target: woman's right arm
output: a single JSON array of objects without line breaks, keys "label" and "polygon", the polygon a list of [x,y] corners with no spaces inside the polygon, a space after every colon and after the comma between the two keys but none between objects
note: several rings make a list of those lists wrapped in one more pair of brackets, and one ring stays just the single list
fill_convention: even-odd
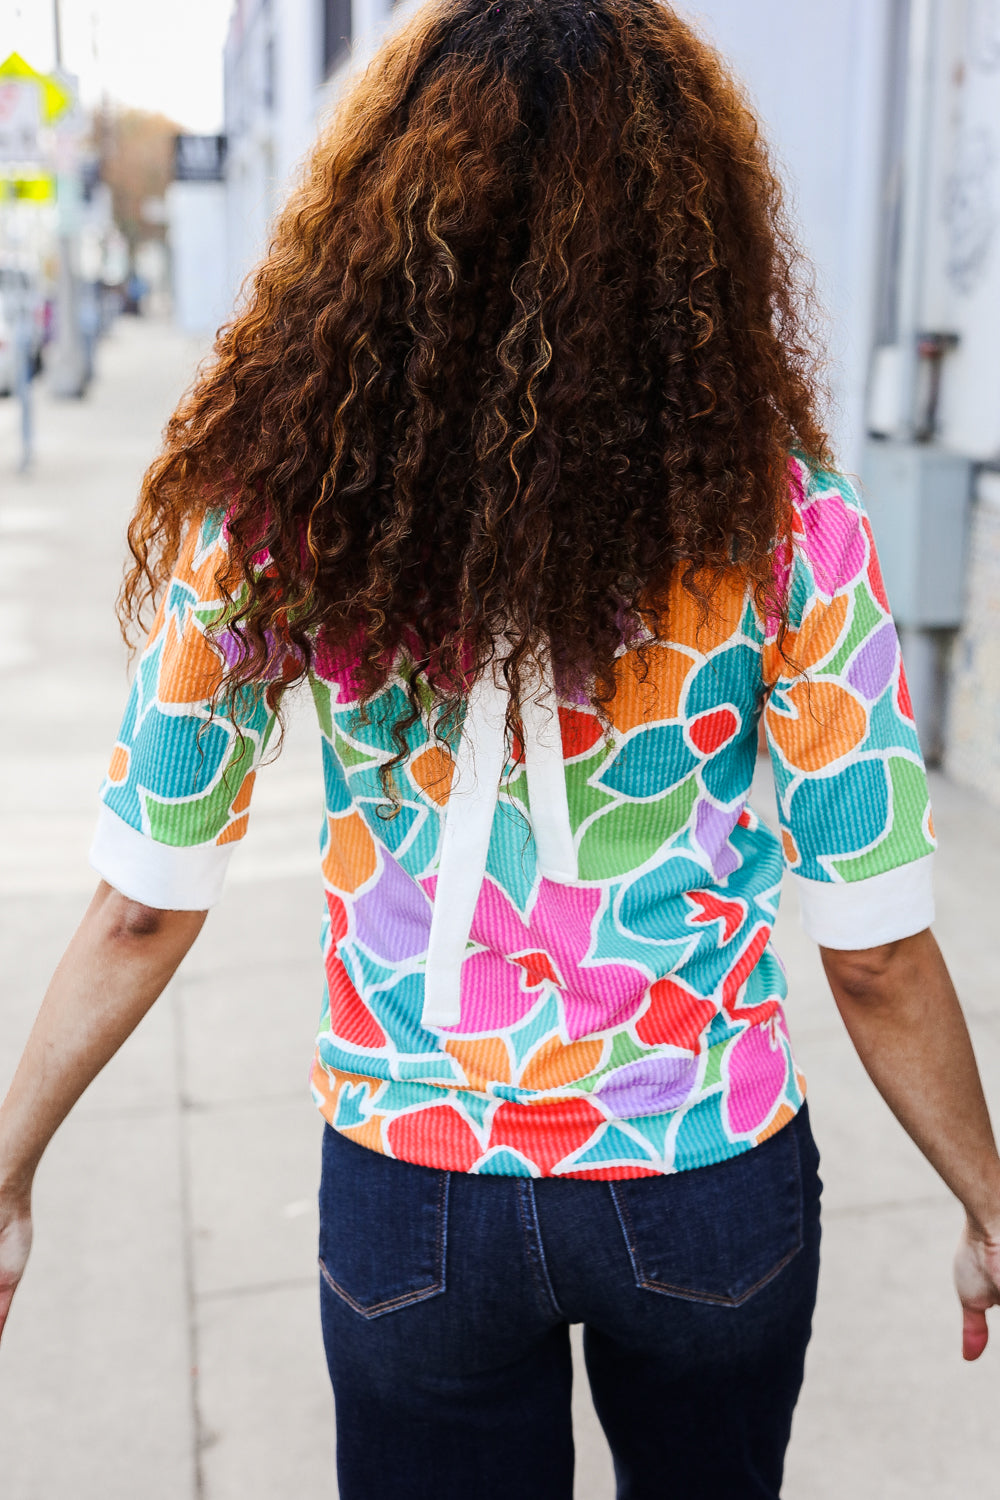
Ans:
[{"label": "woman's right arm", "polygon": [[130,900],[102,880],[92,901],[53,976],[0,1113],[0,1335],[26,1262],[31,1240],[30,1198],[35,1169],[52,1135],[85,1089],[119,1048],[165,988],[200,931],[206,912],[158,910]]},{"label": "woman's right arm", "polygon": [[963,1353],[966,1359],[977,1359],[987,1343],[986,1309],[1000,1303],[1000,1161],[967,1026],[951,978],[934,937],[928,929],[898,941],[863,950],[821,948],[822,960],[840,1012],[863,1065],[897,1119],[965,1208],[968,1222],[956,1257],[955,1279],[963,1310]]}]

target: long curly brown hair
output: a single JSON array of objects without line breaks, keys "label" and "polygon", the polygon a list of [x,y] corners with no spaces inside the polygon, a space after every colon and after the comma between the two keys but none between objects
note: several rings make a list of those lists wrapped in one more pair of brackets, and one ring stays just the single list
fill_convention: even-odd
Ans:
[{"label": "long curly brown hair", "polygon": [[365,702],[398,670],[409,684],[411,718],[396,725],[397,739],[421,711],[420,679],[431,684],[445,717],[499,651],[515,706],[530,669],[548,656],[560,681],[581,685],[599,710],[614,693],[614,661],[624,641],[670,630],[660,602],[676,573],[705,602],[719,573],[739,566],[764,596],[774,589],[774,546],[788,536],[788,451],[829,462],[810,317],[777,181],[749,105],[712,50],[661,0],[432,0],[390,38],[346,95],[311,155],[241,309],[219,333],[212,358],[170,420],[128,532],[133,559],[120,600],[126,630],[169,577],[187,521],[225,505],[231,564],[227,628],[245,643],[226,668],[224,690],[260,681],[273,658],[275,633],[290,637],[304,673],[319,642],[350,653]]}]

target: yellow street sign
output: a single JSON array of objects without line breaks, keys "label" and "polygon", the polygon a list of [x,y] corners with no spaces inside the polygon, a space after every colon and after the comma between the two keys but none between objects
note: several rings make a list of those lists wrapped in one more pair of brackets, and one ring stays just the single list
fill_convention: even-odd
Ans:
[{"label": "yellow street sign", "polygon": [[0,66],[0,80],[34,81],[40,88],[42,121],[46,124],[50,124],[71,108],[74,102],[72,92],[55,76],[41,73],[33,68],[16,52],[12,52]]},{"label": "yellow street sign", "polygon": [[56,178],[49,174],[40,173],[36,175],[0,178],[0,202],[6,198],[19,201],[44,202],[53,201],[56,197]]}]

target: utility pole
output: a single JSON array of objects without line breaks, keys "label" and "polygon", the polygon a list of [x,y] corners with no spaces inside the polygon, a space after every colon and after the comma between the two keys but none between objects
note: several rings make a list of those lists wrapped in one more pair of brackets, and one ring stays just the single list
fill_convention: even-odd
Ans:
[{"label": "utility pole", "polygon": [[[83,396],[86,388],[86,360],[81,332],[77,277],[77,243],[81,195],[75,143],[68,137],[58,144],[59,158],[57,165],[58,263],[56,295],[56,336],[48,368],[50,389],[55,396],[71,398]],[[66,81],[63,68],[60,0],[53,0],[53,26],[57,76]]]}]

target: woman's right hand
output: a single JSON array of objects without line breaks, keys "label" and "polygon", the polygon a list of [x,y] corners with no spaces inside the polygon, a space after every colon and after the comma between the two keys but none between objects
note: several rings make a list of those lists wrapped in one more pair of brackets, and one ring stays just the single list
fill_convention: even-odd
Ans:
[{"label": "woman's right hand", "polygon": [[0,1188],[0,1338],[3,1332],[12,1299],[23,1274],[30,1250],[32,1235],[30,1192],[6,1192]]},{"label": "woman's right hand", "polygon": [[963,1307],[963,1358],[970,1361],[979,1358],[988,1342],[987,1309],[1000,1303],[1000,1237],[983,1237],[967,1224],[959,1244],[954,1263],[955,1285]]}]

